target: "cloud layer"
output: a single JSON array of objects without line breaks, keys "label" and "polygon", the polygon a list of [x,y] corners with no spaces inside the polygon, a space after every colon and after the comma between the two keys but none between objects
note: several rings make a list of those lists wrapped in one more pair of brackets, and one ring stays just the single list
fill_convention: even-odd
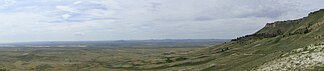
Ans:
[{"label": "cloud layer", "polygon": [[296,19],[307,15],[308,12],[314,11],[324,7],[324,0],[287,0],[283,1],[275,0],[197,0],[120,0],[0,0],[0,42],[12,42],[35,41],[67,41],[90,40],[111,40],[134,39],[157,39],[190,38],[233,38],[254,32],[263,27],[266,23],[278,20]]}]

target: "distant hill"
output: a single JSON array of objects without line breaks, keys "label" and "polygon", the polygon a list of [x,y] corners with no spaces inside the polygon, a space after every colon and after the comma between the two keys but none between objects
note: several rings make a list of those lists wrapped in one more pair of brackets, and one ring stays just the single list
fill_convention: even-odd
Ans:
[{"label": "distant hill", "polygon": [[153,39],[155,40],[125,40],[107,41],[57,41],[39,42],[30,42],[12,43],[0,44],[0,47],[108,47],[112,48],[117,47],[136,47],[140,48],[151,47],[157,47],[176,48],[188,48],[201,47],[205,47],[217,44],[220,44],[229,41],[228,39],[165,39],[157,40]]}]

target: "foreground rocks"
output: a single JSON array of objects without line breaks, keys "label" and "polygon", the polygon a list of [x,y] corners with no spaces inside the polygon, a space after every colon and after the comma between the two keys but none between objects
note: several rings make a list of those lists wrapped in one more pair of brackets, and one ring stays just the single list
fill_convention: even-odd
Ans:
[{"label": "foreground rocks", "polygon": [[324,45],[320,44],[322,45],[312,45],[304,48],[300,48],[296,49],[289,53],[282,55],[283,58],[277,59],[266,63],[252,71],[304,71],[313,70],[317,68],[323,68],[324,66]]}]

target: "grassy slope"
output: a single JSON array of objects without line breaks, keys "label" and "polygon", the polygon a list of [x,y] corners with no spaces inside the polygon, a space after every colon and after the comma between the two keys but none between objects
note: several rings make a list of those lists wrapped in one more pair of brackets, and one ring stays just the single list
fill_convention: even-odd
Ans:
[{"label": "grassy slope", "polygon": [[[284,30],[284,34],[276,36],[277,37],[258,39],[251,39],[248,41],[235,41],[227,43],[220,47],[210,48],[211,49],[229,47],[232,49],[226,52],[231,52],[237,54],[235,55],[231,55],[223,57],[218,56],[214,56],[216,57],[215,63],[216,65],[207,69],[205,69],[206,71],[213,70],[227,70],[232,71],[245,70],[249,70],[258,66],[264,63],[280,57],[281,55],[290,51],[294,49],[299,48],[305,47],[311,44],[322,42],[323,38],[320,36],[323,36],[324,29],[324,25],[322,25],[324,21],[324,10],[322,10],[312,13],[307,17],[301,19],[295,20],[277,22],[270,24],[269,24],[258,32],[255,34],[262,33],[271,33],[278,29]],[[307,27],[310,29],[310,33],[294,34],[292,33],[300,32],[299,28],[300,29],[305,28]],[[225,58],[226,59],[221,59],[221,58]]]}]

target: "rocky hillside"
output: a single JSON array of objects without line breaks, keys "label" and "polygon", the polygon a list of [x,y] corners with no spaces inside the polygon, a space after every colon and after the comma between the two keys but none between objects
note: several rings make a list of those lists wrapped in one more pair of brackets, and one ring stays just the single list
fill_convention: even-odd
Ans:
[{"label": "rocky hillside", "polygon": [[[304,69],[313,70],[322,69],[324,68],[323,61],[323,55],[324,51],[321,49],[323,45],[317,46],[309,46],[312,44],[317,44],[323,42],[324,37],[324,9],[310,13],[307,17],[295,20],[281,21],[266,24],[266,26],[257,32],[251,35],[248,35],[234,39],[230,42],[224,44],[218,47],[212,47],[207,50],[211,52],[224,51],[220,53],[226,56],[222,56],[214,55],[215,59],[213,60],[215,65],[204,70],[224,70],[228,71],[247,70],[256,70],[260,71],[269,70],[269,71],[274,70]],[[302,49],[304,50],[295,53],[291,53],[297,50],[300,50]],[[285,62],[293,62],[289,64],[282,64]],[[284,56],[289,52],[290,56]],[[227,48],[229,50],[222,51]],[[310,48],[315,49],[310,51]],[[277,68],[279,67],[286,67],[284,68]],[[318,51],[314,51],[316,48]],[[308,46],[309,48],[304,48]],[[308,57],[310,58],[303,58]]]}]

